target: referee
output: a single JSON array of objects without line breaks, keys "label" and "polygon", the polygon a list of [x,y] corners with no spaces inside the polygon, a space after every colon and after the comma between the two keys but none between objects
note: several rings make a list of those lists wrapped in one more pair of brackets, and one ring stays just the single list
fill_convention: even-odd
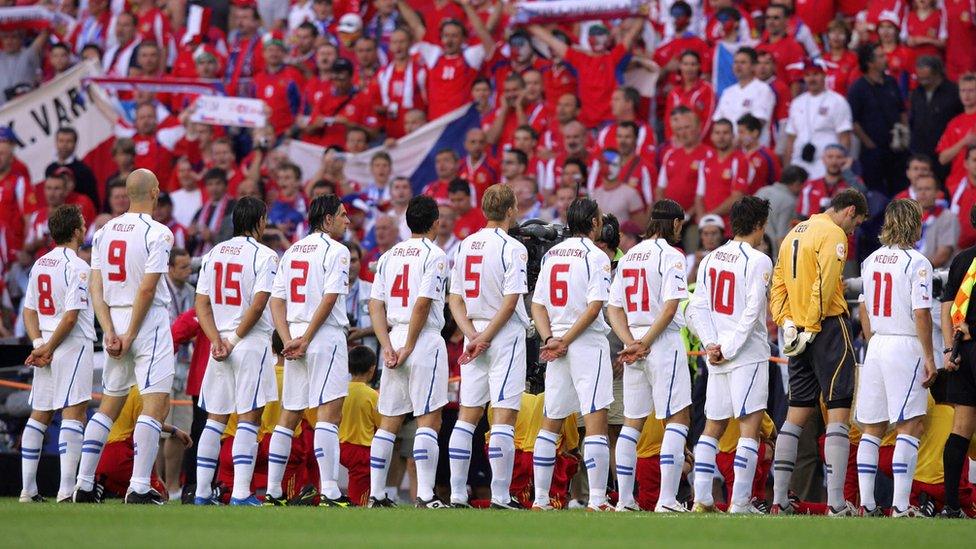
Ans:
[{"label": "referee", "polygon": [[[946,441],[943,455],[944,475],[945,505],[941,516],[949,518],[966,518],[960,509],[959,490],[960,478],[976,423],[976,344],[970,332],[970,327],[976,325],[976,304],[969,303],[975,292],[973,282],[976,278],[976,245],[960,252],[952,261],[942,296],[941,323],[945,346],[944,359],[946,374],[945,401],[954,406],[954,416],[952,430]],[[970,223],[976,229],[976,204],[970,211]],[[957,347],[956,358],[952,358],[953,346]]]},{"label": "referee", "polygon": [[817,408],[821,394],[827,406],[827,423],[824,451],[827,480],[828,514],[832,516],[852,516],[856,511],[844,498],[843,490],[849,455],[849,417],[854,392],[855,364],[848,307],[844,295],[842,272],[848,256],[848,238],[869,214],[865,196],[853,189],[846,189],[834,195],[828,209],[795,226],[786,236],[779,250],[778,260],[773,272],[770,306],[774,321],[783,328],[784,338],[782,349],[789,358],[789,410],[776,442],[773,470],[774,478],[772,514],[791,514],[796,511],[788,498],[788,488],[796,460],[798,442],[803,427]]}]

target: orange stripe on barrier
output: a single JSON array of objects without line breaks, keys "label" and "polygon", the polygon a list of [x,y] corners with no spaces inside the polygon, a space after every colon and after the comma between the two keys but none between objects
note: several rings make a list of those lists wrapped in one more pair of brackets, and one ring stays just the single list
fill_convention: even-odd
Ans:
[{"label": "orange stripe on barrier", "polygon": [[[772,356],[768,358],[768,361],[780,364],[788,364],[788,359],[783,358],[779,357],[772,357]],[[689,357],[690,356],[704,356],[706,353],[702,351],[692,351],[687,353]]]},{"label": "orange stripe on barrier", "polygon": [[[23,390],[31,390],[32,386],[28,384],[4,380],[0,380],[0,387],[5,387]],[[176,406],[192,406],[192,401],[188,400],[179,400],[175,399],[170,401],[171,405]],[[101,393],[92,393],[92,400],[101,400],[103,396]]]}]

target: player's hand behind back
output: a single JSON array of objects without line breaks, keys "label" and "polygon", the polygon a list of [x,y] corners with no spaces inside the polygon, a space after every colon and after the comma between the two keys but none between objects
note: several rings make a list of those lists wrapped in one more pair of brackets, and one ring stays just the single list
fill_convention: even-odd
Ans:
[{"label": "player's hand behind back", "polygon": [[404,346],[397,350],[395,355],[395,367],[403,366],[414,350],[413,347]]},{"label": "player's hand behind back", "polygon": [[938,374],[935,364],[934,359],[925,358],[924,367],[925,376],[922,381],[923,387],[928,388],[934,384]]},{"label": "player's hand behind back", "polygon": [[466,364],[470,362],[486,351],[490,347],[490,343],[483,341],[478,337],[466,344],[464,351],[459,360],[459,364]]},{"label": "player's hand behind back", "polygon": [[114,358],[118,358],[122,355],[121,339],[113,333],[105,333],[103,340],[103,347],[105,352],[110,356]]},{"label": "player's hand behind back", "polygon": [[381,353],[385,366],[392,369],[398,366],[397,354],[392,348],[386,347],[382,347]]}]

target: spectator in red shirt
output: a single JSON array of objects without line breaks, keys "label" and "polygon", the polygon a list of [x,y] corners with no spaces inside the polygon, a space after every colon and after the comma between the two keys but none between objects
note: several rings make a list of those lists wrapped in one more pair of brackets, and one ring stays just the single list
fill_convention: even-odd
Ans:
[{"label": "spectator in red shirt", "polygon": [[306,114],[310,113],[313,107],[321,100],[323,96],[331,90],[331,67],[338,57],[338,49],[332,44],[327,42],[317,46],[315,50],[315,68],[306,81],[303,91],[303,101],[302,112]]},{"label": "spectator in red shirt", "polygon": [[264,60],[262,49],[261,39],[259,35],[260,25],[260,19],[255,6],[250,4],[233,7],[237,27],[228,34],[228,59],[226,70],[225,80],[229,81],[227,90],[230,95],[238,95],[241,80],[251,77],[261,71]]},{"label": "spectator in red shirt", "polygon": [[945,12],[936,5],[935,0],[914,0],[912,9],[907,15],[902,30],[902,38],[906,45],[912,49],[915,57],[927,55],[943,57],[948,35]]},{"label": "spectator in red shirt", "polygon": [[587,186],[591,187],[598,174],[597,160],[591,159],[592,155],[587,145],[587,130],[580,121],[571,121],[563,127],[562,132],[563,140],[562,147],[556,151],[555,156],[546,162],[546,173],[544,179],[546,192],[551,193],[555,188],[555,182],[560,180],[562,167],[567,159],[574,158],[589,165],[590,179]]},{"label": "spectator in red shirt", "polygon": [[589,27],[588,34],[591,50],[587,51],[577,47],[570,47],[560,40],[554,37],[550,31],[538,25],[532,25],[528,28],[534,35],[545,43],[556,56],[564,59],[570,65],[576,69],[580,83],[578,94],[583,106],[579,120],[587,127],[594,128],[613,119],[610,104],[612,92],[620,82],[619,78],[634,40],[643,27],[643,19],[633,19],[624,31],[620,43],[611,48],[609,29],[601,24],[595,24]]},{"label": "spectator in red shirt", "polygon": [[887,58],[887,72],[898,84],[903,96],[907,97],[909,89],[911,88],[915,64],[915,57],[913,51],[901,43],[899,36],[898,18],[892,14],[886,14],[879,20],[878,28],[879,43]]},{"label": "spectator in red shirt", "polygon": [[353,79],[354,85],[366,93],[371,94],[379,93],[376,87],[376,78],[382,66],[382,62],[380,56],[376,40],[370,37],[359,37],[354,44],[354,61],[355,69]]},{"label": "spectator in red shirt", "polygon": [[135,127],[136,133],[132,138],[135,145],[135,155],[134,164],[135,168],[145,168],[151,170],[157,177],[160,182],[169,182],[173,163],[172,153],[157,140],[157,132],[158,128],[156,107],[151,104],[141,104],[136,111]]},{"label": "spectator in red shirt", "polygon": [[714,121],[710,137],[714,148],[714,154],[707,156],[702,162],[699,168],[695,200],[695,218],[699,219],[708,214],[722,216],[726,226],[730,226],[727,215],[733,203],[749,192],[752,175],[749,162],[743,153],[734,147],[734,139],[735,133],[732,122],[726,119]]},{"label": "spectator in red shirt", "polygon": [[[568,65],[560,56],[553,54],[548,65],[543,70],[543,81],[544,95],[547,105],[547,110],[553,114],[556,110],[557,101],[566,94],[574,95],[578,88],[578,76],[573,68]],[[571,40],[565,33],[557,29],[553,31],[553,36],[568,46],[572,45]]]},{"label": "spectator in red shirt", "polygon": [[671,121],[673,134],[672,145],[662,156],[655,196],[656,201],[666,197],[679,203],[688,215],[692,211],[698,184],[698,171],[703,161],[715,154],[711,147],[701,142],[698,120],[694,112],[685,107],[676,107],[671,114]]},{"label": "spectator in red shirt", "polygon": [[823,211],[829,206],[831,200],[838,192],[851,187],[862,187],[861,182],[848,181],[845,177],[844,171],[849,168],[849,158],[846,150],[841,145],[828,145],[823,151],[823,162],[826,172],[823,178],[808,181],[804,186],[797,202],[797,214],[806,218]]},{"label": "spectator in red shirt", "polygon": [[327,147],[331,146],[342,147],[345,143],[345,135],[348,128],[357,127],[365,130],[372,140],[377,134],[378,119],[368,97],[352,84],[353,67],[351,62],[343,58],[339,58],[333,63],[331,71],[331,90],[323,95],[314,107],[304,130],[306,134],[305,140]]},{"label": "spectator in red shirt", "polygon": [[509,75],[513,74],[524,75],[526,71],[531,70],[542,71],[549,63],[539,58],[531,44],[529,34],[523,29],[518,28],[513,31],[507,41],[509,53],[507,57],[500,56],[497,52],[495,56],[502,58],[495,61],[489,69],[493,79],[495,89],[501,89]]},{"label": "spectator in red shirt", "polygon": [[600,204],[601,211],[614,215],[619,220],[630,220],[639,224],[643,224],[645,207],[639,191],[625,182],[622,178],[620,154],[614,149],[605,149],[600,156],[600,170],[598,182],[595,187],[588,192],[589,196]]},{"label": "spectator in red shirt", "polygon": [[511,150],[518,150],[524,153],[527,159],[527,162],[525,174],[536,179],[538,184],[542,189],[542,179],[545,173],[546,163],[537,155],[538,149],[538,135],[532,127],[527,125],[522,125],[516,129]]},{"label": "spectator in red shirt", "polygon": [[976,47],[976,12],[972,0],[944,0],[943,5],[946,12],[947,32],[946,48],[945,52],[947,75],[953,80],[960,78],[963,74],[976,70],[976,55],[972,55]]},{"label": "spectator in red shirt", "polygon": [[580,99],[574,94],[565,94],[558,99],[554,113],[554,118],[551,122],[548,129],[542,133],[541,140],[540,154],[545,158],[550,158],[555,155],[555,151],[563,148],[563,128],[568,124],[577,120],[581,107]]},{"label": "spectator in red shirt", "polygon": [[634,122],[623,122],[618,125],[615,133],[620,165],[620,172],[618,179],[637,190],[641,197],[643,206],[649,206],[654,200],[654,188],[657,178],[657,169],[653,162],[653,154],[642,154],[638,149],[639,128]]},{"label": "spectator in red shirt", "polygon": [[956,183],[965,173],[964,163],[966,158],[961,154],[976,143],[976,75],[966,73],[958,81],[959,95],[964,111],[951,120],[942,135],[936,147],[939,163],[952,167],[946,183],[950,191],[955,188]]},{"label": "spectator in red shirt", "polygon": [[60,167],[50,171],[50,175],[59,175],[65,179],[67,190],[67,195],[65,199],[65,204],[72,204],[78,206],[87,225],[93,222],[98,213],[94,204],[90,198],[86,195],[76,191],[77,186],[75,176],[69,167]]},{"label": "spectator in red shirt", "polygon": [[459,176],[473,185],[476,195],[476,203],[480,204],[484,191],[490,186],[498,182],[499,174],[498,167],[490,158],[487,153],[488,144],[484,131],[479,128],[470,128],[466,134],[464,144],[466,153],[460,169]]},{"label": "spectator in red shirt", "polygon": [[638,119],[638,113],[640,106],[640,96],[636,89],[626,86],[613,91],[611,98],[611,110],[615,120],[607,125],[598,133],[597,144],[600,148],[609,149],[618,149],[616,136],[617,130],[622,122],[632,122],[638,127],[637,146],[641,154],[653,154],[655,142],[654,134],[647,123]]},{"label": "spectator in red shirt", "polygon": [[174,204],[168,193],[161,193],[157,201],[153,214],[153,219],[158,222],[166,226],[172,231],[174,238],[173,244],[175,248],[185,249],[188,238],[188,230],[173,217]]},{"label": "spectator in red shirt", "polygon": [[313,75],[317,72],[316,63],[316,51],[315,44],[319,35],[318,29],[312,23],[305,21],[292,31],[290,38],[293,45],[288,57],[287,62],[301,70],[305,78]]},{"label": "spectator in red shirt", "polygon": [[526,176],[528,165],[528,157],[522,150],[513,148],[504,152],[501,161],[501,169],[499,182],[505,184],[510,184],[518,178]]},{"label": "spectator in red shirt", "polygon": [[693,52],[697,54],[700,60],[705,60],[705,73],[711,72],[710,53],[710,47],[703,38],[690,29],[692,10],[691,6],[683,0],[678,0],[671,5],[669,13],[674,23],[674,35],[664,40],[654,51],[653,60],[660,67],[666,83],[671,86],[679,86],[682,82],[679,70],[679,59],[686,52]]},{"label": "spectator in red shirt", "polygon": [[515,128],[524,123],[527,118],[526,111],[527,106],[523,103],[525,84],[520,74],[510,73],[506,79],[498,101],[498,107],[482,120],[482,128],[485,132],[488,143],[492,144],[499,151],[507,149],[511,144]]},{"label": "spectator in red shirt", "polygon": [[755,37],[755,25],[747,11],[741,6],[730,0],[711,0],[707,5],[712,11],[706,24],[705,38],[708,43],[713,45],[731,33],[736,34],[740,37],[746,39]]},{"label": "spectator in red shirt", "polygon": [[753,174],[750,189],[746,194],[753,194],[761,188],[772,184],[780,180],[782,168],[778,155],[771,149],[762,145],[760,139],[763,125],[762,121],[750,114],[746,114],[737,120],[737,137],[739,145],[750,163]]},{"label": "spectator in red shirt", "polygon": [[43,185],[43,195],[47,206],[34,211],[28,218],[27,229],[23,250],[32,260],[45,254],[54,248],[54,242],[50,235],[48,224],[49,215],[56,209],[65,204],[69,192],[67,180],[71,172],[65,168],[61,168],[56,172],[47,176]]},{"label": "spectator in red shirt", "polygon": [[254,97],[263,100],[271,110],[269,121],[278,136],[284,135],[293,125],[301,103],[301,89],[304,85],[304,77],[295,67],[284,64],[286,51],[283,38],[277,34],[269,33],[263,39],[264,69],[253,76]]},{"label": "spectator in red shirt", "polygon": [[716,95],[712,85],[701,78],[701,72],[702,64],[700,55],[693,51],[685,51],[679,58],[679,70],[681,78],[681,84],[671,87],[666,97],[664,116],[664,131],[666,140],[672,140],[672,131],[670,123],[671,114],[676,107],[683,106],[693,111],[699,120],[705,121],[702,136],[703,140],[710,127],[710,121],[716,105]]},{"label": "spectator in red shirt", "polygon": [[757,79],[769,85],[775,96],[775,105],[773,110],[772,131],[773,142],[781,138],[781,133],[789,116],[790,106],[794,95],[790,84],[777,76],[776,69],[776,61],[768,51],[759,51],[755,72]]},{"label": "spectator in red shirt", "polygon": [[822,59],[824,63],[827,77],[827,88],[845,96],[849,85],[855,79],[852,75],[858,70],[858,61],[856,53],[847,48],[851,38],[850,27],[842,20],[833,20],[828,26],[828,45],[827,50]]},{"label": "spectator in red shirt", "polygon": [[766,27],[760,45],[755,49],[768,52],[772,55],[775,61],[777,77],[789,85],[795,96],[799,89],[799,82],[802,76],[802,64],[806,56],[806,52],[796,39],[788,34],[788,24],[789,10],[781,4],[771,4],[766,10],[765,23]]},{"label": "spectator in red shirt", "polygon": [[450,205],[457,217],[454,226],[454,233],[459,239],[463,239],[486,226],[486,219],[480,207],[472,206],[471,188],[467,181],[457,179],[451,182],[448,190]]},{"label": "spectator in red shirt", "polygon": [[399,138],[406,134],[403,122],[404,113],[412,109],[426,109],[426,92],[423,85],[426,77],[426,68],[410,54],[411,41],[409,31],[403,28],[397,28],[390,36],[389,54],[393,59],[379,71],[376,81],[376,87],[381,105],[378,107],[387,138]]},{"label": "spectator in red shirt", "polygon": [[950,209],[958,218],[960,229],[959,241],[957,249],[961,250],[976,245],[976,229],[970,221],[970,213],[976,204],[976,145],[970,145],[965,151],[965,176],[959,181],[952,194]]},{"label": "spectator in red shirt", "polygon": [[238,185],[245,179],[245,174],[238,164],[233,150],[233,146],[230,140],[226,136],[215,140],[211,143],[210,150],[210,167],[219,169],[224,173],[227,186],[226,193],[232,196],[236,196]]},{"label": "spectator in red shirt", "polygon": [[[458,177],[459,169],[459,158],[454,149],[446,148],[437,152],[435,156],[435,171],[437,178],[435,181],[429,183],[422,189],[422,194],[429,196],[440,202],[445,202],[449,199],[448,190],[451,182]],[[472,197],[476,194],[472,192]]]},{"label": "spectator in red shirt", "polygon": [[545,102],[543,96],[544,89],[542,72],[535,69],[528,69],[522,75],[525,86],[523,94],[523,108],[524,120],[520,125],[530,125],[536,133],[540,134],[548,128],[552,113]]}]

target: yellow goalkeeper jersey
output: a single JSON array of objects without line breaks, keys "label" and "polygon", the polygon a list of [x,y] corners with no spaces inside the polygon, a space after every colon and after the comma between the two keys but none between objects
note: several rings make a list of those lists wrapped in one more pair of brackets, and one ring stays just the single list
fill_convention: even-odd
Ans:
[{"label": "yellow goalkeeper jersey", "polygon": [[343,403],[342,418],[339,428],[339,441],[364,446],[370,446],[374,434],[380,423],[380,415],[377,408],[378,400],[378,392],[364,382],[349,382],[349,391]]},{"label": "yellow goalkeeper jersey", "polygon": [[637,458],[644,458],[652,457],[660,454],[661,445],[663,438],[665,426],[665,421],[656,419],[652,413],[645,421],[637,445]]},{"label": "yellow goalkeeper jersey", "polygon": [[[544,414],[544,393],[534,394],[523,392],[521,399],[520,410],[516,420],[515,431],[515,447],[525,452],[533,452],[535,440],[540,430]],[[574,413],[564,419],[558,447],[559,452],[569,452],[579,447],[579,434],[576,427],[577,415]],[[488,414],[489,423],[492,418],[492,411],[489,407]]]},{"label": "yellow goalkeeper jersey", "polygon": [[132,436],[136,421],[141,413],[142,407],[142,401],[140,393],[136,387],[132,387],[128,395],[126,402],[112,426],[105,442],[110,443],[123,441]]},{"label": "yellow goalkeeper jersey", "polygon": [[770,307],[775,323],[781,326],[788,317],[798,326],[812,332],[820,332],[822,319],[848,313],[848,309],[843,290],[842,273],[847,257],[848,238],[845,232],[825,214],[816,214],[806,221],[798,224],[787,234],[780,248],[777,262],[774,268],[770,299]]},{"label": "yellow goalkeeper jersey", "polygon": [[[722,436],[719,441],[719,452],[727,453],[736,451],[738,442],[740,437],[739,420],[733,417],[730,420]],[[772,440],[772,436],[775,431],[775,424],[768,414],[764,412],[760,428],[760,440]]]}]

